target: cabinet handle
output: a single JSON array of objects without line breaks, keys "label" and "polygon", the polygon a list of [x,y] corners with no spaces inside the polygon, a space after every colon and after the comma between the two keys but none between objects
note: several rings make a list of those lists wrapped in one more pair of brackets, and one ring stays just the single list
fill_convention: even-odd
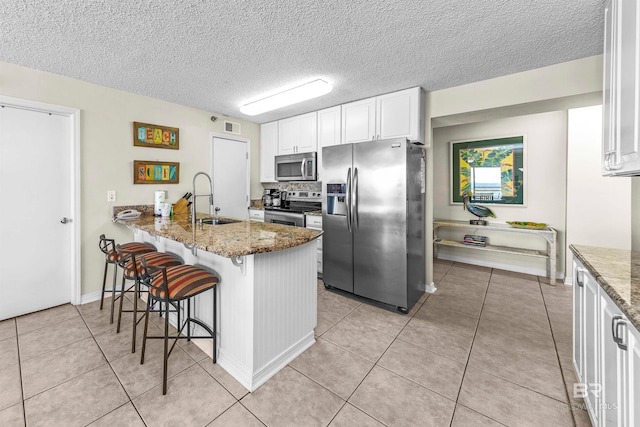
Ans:
[{"label": "cabinet handle", "polygon": [[[616,161],[614,166],[612,166],[609,160],[610,160],[611,156],[615,156],[616,160],[618,157],[618,153],[615,151],[610,151],[605,154],[605,158],[607,161],[605,167],[606,170],[617,170],[621,169],[623,167],[622,163],[617,163]],[[608,169],[607,168],[608,165]]]},{"label": "cabinet handle", "polygon": [[623,338],[621,338],[620,333],[620,327],[626,326],[627,321],[620,315],[614,315],[612,319],[612,326],[613,338],[616,343],[621,350],[627,351],[628,347],[624,342]]},{"label": "cabinet handle", "polygon": [[576,270],[576,282],[580,288],[584,286],[584,281],[581,282],[580,279],[580,274],[582,274],[587,271],[586,270],[586,269],[581,267],[577,267]]}]

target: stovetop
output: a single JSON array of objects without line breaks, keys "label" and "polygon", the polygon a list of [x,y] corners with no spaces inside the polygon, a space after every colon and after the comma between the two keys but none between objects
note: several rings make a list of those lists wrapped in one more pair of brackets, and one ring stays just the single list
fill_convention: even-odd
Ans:
[{"label": "stovetop", "polygon": [[275,207],[273,206],[265,206],[264,210],[294,213],[302,213],[320,210],[322,209],[321,200],[322,200],[322,196],[320,192],[301,191],[287,191],[287,201],[286,199],[284,206]]}]

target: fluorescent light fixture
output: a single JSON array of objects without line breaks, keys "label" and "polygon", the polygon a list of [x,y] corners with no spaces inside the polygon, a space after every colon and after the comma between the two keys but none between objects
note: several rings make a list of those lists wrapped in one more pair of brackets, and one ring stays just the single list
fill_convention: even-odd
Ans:
[{"label": "fluorescent light fixture", "polygon": [[327,94],[332,90],[332,86],[328,83],[321,79],[318,79],[293,88],[285,90],[250,103],[244,105],[240,107],[240,111],[244,114],[252,116],[307,100]]}]

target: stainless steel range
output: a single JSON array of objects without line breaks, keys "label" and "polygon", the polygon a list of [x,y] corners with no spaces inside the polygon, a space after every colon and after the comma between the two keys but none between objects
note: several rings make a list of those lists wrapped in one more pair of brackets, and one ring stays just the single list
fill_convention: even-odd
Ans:
[{"label": "stainless steel range", "polygon": [[[305,212],[317,211],[322,209],[322,197],[321,192],[305,191],[295,191],[287,192],[281,191],[280,197],[281,199],[280,206],[266,206],[264,221],[268,222],[301,227],[305,227]],[[283,199],[282,195],[283,193],[287,195]]]}]

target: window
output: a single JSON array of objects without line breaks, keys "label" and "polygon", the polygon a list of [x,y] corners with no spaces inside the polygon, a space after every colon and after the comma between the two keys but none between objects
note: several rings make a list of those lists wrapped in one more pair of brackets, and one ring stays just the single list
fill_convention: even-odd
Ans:
[{"label": "window", "polygon": [[452,203],[462,203],[464,193],[469,194],[472,202],[480,202],[490,204],[524,205],[524,136],[460,142],[451,142]]}]

